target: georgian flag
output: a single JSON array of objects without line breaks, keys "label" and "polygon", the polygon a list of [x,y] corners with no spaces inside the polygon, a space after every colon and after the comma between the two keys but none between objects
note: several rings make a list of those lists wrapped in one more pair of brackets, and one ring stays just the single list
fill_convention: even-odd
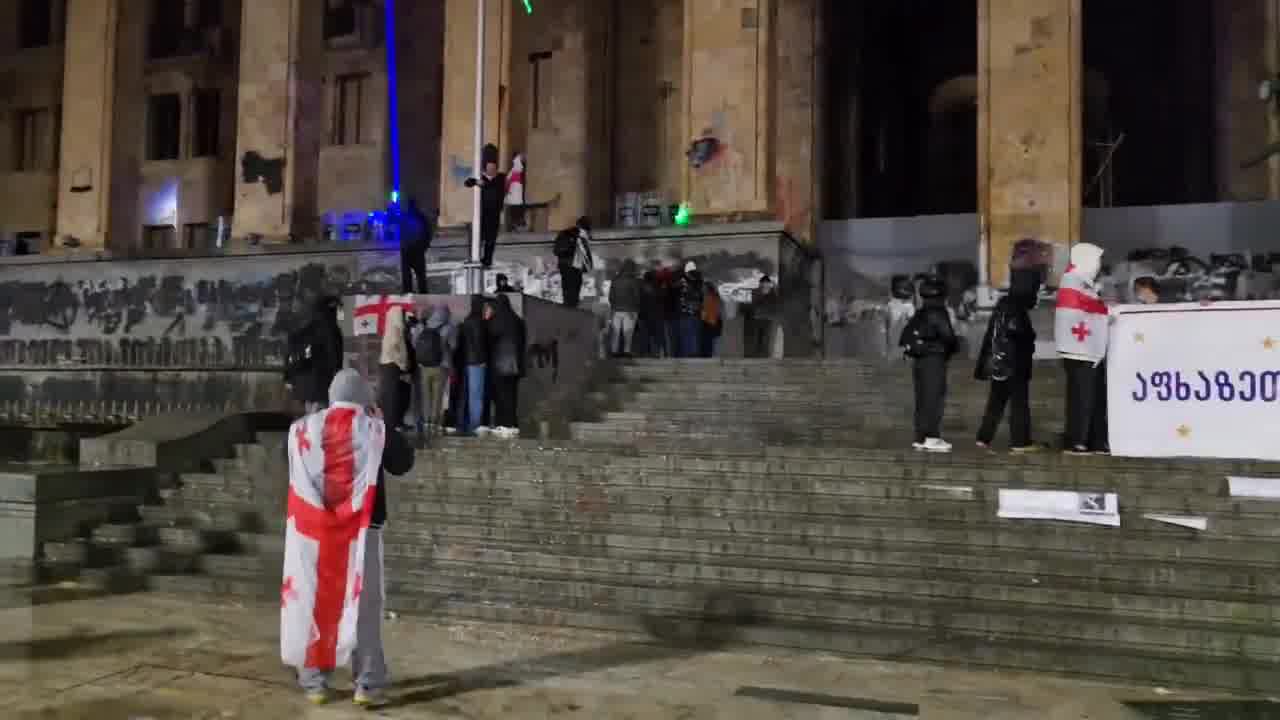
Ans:
[{"label": "georgian flag", "polygon": [[355,299],[353,335],[357,336],[366,335],[376,335],[381,336],[385,331],[387,314],[395,307],[401,307],[407,312],[414,309],[413,295],[357,295]]},{"label": "georgian flag", "polygon": [[363,408],[349,403],[334,403],[330,408],[298,419],[290,429],[288,442],[289,460],[288,513],[281,594],[281,656],[285,665],[325,670],[348,664],[355,645],[359,600],[363,585],[365,538],[370,524],[385,437],[384,422],[367,414]]},{"label": "georgian flag", "polygon": [[1083,276],[1076,272],[1074,267],[1069,265],[1061,280],[1055,311],[1055,344],[1060,355],[1072,356],[1097,362],[1105,358],[1108,345],[1109,323],[1109,310],[1094,287]]}]

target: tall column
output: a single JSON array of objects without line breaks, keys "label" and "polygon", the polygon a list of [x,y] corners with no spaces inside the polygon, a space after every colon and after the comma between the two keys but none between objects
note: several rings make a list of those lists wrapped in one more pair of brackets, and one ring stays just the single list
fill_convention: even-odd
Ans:
[{"label": "tall column", "polygon": [[510,58],[511,12],[514,3],[509,0],[445,0],[443,121],[439,207],[441,225],[457,225],[471,222],[474,193],[463,186],[466,178],[478,172],[474,167],[474,129],[477,2],[486,2],[485,133],[486,142],[498,144],[505,156],[511,149],[502,147],[508,120],[504,117]]},{"label": "tall column", "polygon": [[56,247],[71,237],[83,248],[106,248],[108,235],[113,118],[115,99],[115,79],[119,0],[69,0],[67,6],[61,143],[60,148]]},{"label": "tall column", "polygon": [[684,194],[696,214],[726,214],[768,211],[770,203],[771,87],[772,57],[770,40],[774,0],[719,0],[715,2],[684,0],[684,61],[683,106],[685,113],[685,143],[702,136],[714,137],[719,143],[719,153],[700,168],[685,167],[683,184]]},{"label": "tall column", "polygon": [[254,0],[243,4],[241,28],[240,80],[237,122],[236,189],[233,233],[237,238],[255,234],[267,242],[285,242],[290,235],[301,237],[313,235],[318,228],[317,187],[320,148],[326,124],[322,81],[324,0]]},{"label": "tall column", "polygon": [[1013,244],[1025,236],[1068,248],[1080,239],[1082,188],[1082,25],[1081,0],[979,0],[979,217],[990,287],[1002,287],[1007,281],[1008,264]]},{"label": "tall column", "polygon": [[824,4],[805,0],[777,0],[777,19],[775,28],[777,65],[775,73],[776,91],[774,95],[775,175],[772,191],[773,212],[795,238],[807,244],[815,240],[821,184],[821,173],[815,148],[823,147],[821,133],[825,96],[818,81],[822,54],[820,29]]}]

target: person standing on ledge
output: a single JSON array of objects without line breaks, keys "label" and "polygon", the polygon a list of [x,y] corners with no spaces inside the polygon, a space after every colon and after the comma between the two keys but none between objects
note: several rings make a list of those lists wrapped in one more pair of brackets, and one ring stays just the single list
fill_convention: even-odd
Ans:
[{"label": "person standing on ledge", "polygon": [[481,244],[481,263],[486,269],[492,265],[506,192],[506,176],[498,171],[498,150],[496,146],[489,144],[483,148],[482,156],[484,165],[482,174],[477,178],[468,178],[464,183],[466,187],[473,188],[479,185],[481,189],[481,224],[480,228]]},{"label": "person standing on ledge", "polygon": [[426,255],[430,248],[433,229],[431,220],[418,206],[415,198],[410,197],[404,210],[398,213],[402,279],[402,293],[407,294],[415,293],[427,294]]},{"label": "person standing on ledge", "polygon": [[585,216],[578,219],[574,227],[563,230],[558,234],[553,247],[562,283],[563,305],[574,308],[579,306],[581,290],[585,274],[592,271],[595,263],[591,249],[591,220]]}]

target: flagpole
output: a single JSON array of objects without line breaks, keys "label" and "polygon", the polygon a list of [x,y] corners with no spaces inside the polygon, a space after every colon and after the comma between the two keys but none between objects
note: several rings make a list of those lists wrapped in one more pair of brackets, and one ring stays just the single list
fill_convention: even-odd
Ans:
[{"label": "flagpole", "polygon": [[[486,0],[476,0],[477,16],[475,104],[474,113],[474,156],[473,173],[478,180],[483,172],[485,60],[486,20]],[[470,259],[467,269],[467,293],[472,294],[483,293],[483,269],[481,265],[481,251],[482,187],[478,182],[474,188],[471,236]]]}]

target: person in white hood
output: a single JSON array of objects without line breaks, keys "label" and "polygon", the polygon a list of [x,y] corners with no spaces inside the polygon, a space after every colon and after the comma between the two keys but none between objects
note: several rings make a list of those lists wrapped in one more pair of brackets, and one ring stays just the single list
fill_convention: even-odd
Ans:
[{"label": "person in white hood", "polygon": [[1055,343],[1059,355],[1063,360],[1067,383],[1065,449],[1068,454],[1109,453],[1106,398],[1106,372],[1105,361],[1109,337],[1109,310],[1100,297],[1097,281],[1101,269],[1102,247],[1081,242],[1071,249],[1071,261],[1061,279],[1055,313]]}]

